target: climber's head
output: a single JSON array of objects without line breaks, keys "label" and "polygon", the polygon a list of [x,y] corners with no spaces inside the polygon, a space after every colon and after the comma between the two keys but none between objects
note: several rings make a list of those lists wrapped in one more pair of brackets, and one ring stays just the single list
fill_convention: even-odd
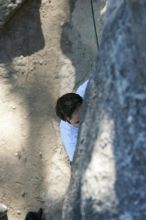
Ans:
[{"label": "climber's head", "polygon": [[59,118],[64,121],[66,121],[76,127],[79,127],[80,119],[80,113],[83,100],[82,97],[75,93],[68,93],[62,96],[57,100],[56,107],[56,113]]}]

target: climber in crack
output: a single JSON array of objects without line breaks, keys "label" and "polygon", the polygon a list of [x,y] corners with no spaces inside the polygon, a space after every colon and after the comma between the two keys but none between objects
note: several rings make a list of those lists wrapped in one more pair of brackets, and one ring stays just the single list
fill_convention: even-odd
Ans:
[{"label": "climber in crack", "polygon": [[82,108],[83,99],[86,89],[88,82],[88,80],[87,80],[77,89],[76,93],[69,93],[65,94],[59,98],[58,99],[56,105],[56,112],[57,116],[61,119],[60,126],[60,133],[62,142],[65,147],[67,153],[71,162],[73,159],[74,154],[76,146],[79,128],[80,120],[81,106]]}]

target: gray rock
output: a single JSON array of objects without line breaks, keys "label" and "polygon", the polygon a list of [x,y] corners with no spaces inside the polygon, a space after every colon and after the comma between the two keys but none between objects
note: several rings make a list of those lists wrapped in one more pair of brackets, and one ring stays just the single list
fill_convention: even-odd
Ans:
[{"label": "gray rock", "polygon": [[0,0],[0,28],[4,27],[3,26],[8,20],[15,12],[22,4],[22,3],[27,0]]},{"label": "gray rock", "polygon": [[81,127],[76,151],[72,169],[72,176],[69,190],[64,203],[62,220],[145,220],[146,218],[146,122],[145,108],[146,98],[146,70],[145,66],[146,62],[146,44],[145,42],[146,30],[145,26],[146,22],[146,0],[110,0],[108,3],[108,8],[100,48],[100,52],[95,65],[91,76],[84,103]]}]

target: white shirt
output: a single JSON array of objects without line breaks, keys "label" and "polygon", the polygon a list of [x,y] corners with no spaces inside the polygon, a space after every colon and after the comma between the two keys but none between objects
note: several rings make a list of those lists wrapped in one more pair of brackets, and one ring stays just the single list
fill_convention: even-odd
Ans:
[{"label": "white shirt", "polygon": [[[77,128],[65,121],[61,120],[60,125],[60,133],[62,142],[65,147],[66,150],[70,160],[71,161],[73,160],[73,156],[75,151],[77,141],[78,133],[79,128]],[[76,94],[78,94],[83,98],[85,93],[88,82],[88,80],[86,81],[77,89]]]}]

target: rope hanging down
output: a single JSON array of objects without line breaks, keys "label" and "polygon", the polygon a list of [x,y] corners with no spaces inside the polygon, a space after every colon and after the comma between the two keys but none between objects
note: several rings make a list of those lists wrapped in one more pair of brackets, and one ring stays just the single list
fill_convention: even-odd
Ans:
[{"label": "rope hanging down", "polygon": [[91,9],[93,21],[94,28],[96,41],[97,47],[98,51],[99,49],[99,45],[97,32],[95,19],[94,10],[93,4],[93,0],[91,0]]}]

